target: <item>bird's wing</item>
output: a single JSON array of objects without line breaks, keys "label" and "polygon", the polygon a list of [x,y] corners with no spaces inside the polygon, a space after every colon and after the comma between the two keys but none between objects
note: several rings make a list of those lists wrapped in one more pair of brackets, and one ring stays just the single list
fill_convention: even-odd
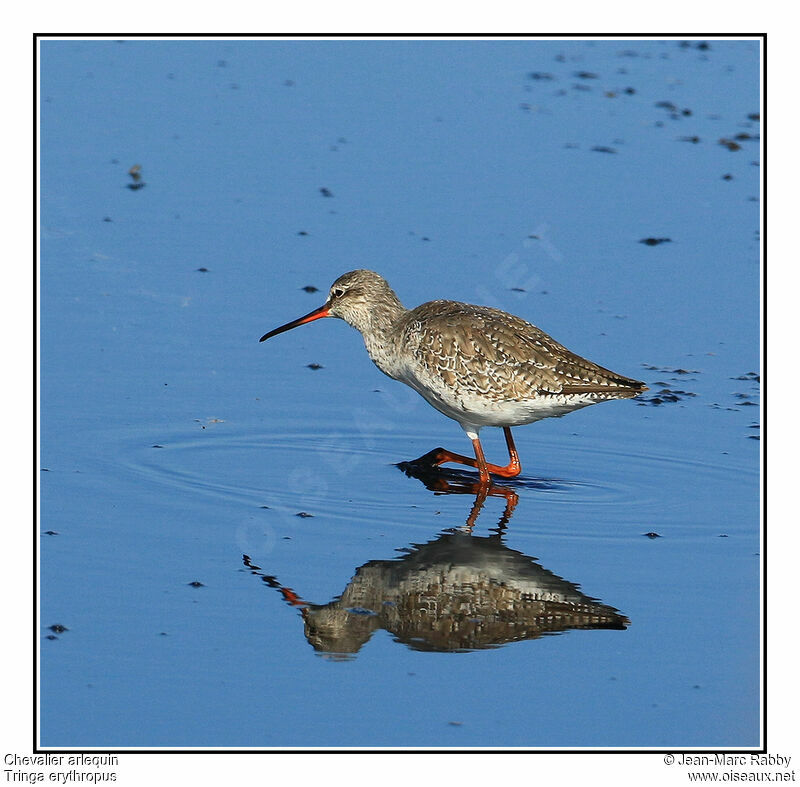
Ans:
[{"label": "bird's wing", "polygon": [[447,386],[465,386],[472,391],[500,399],[524,399],[536,394],[606,393],[613,392],[616,397],[629,390],[631,396],[645,388],[641,382],[617,374],[575,354],[535,326],[520,318],[492,308],[474,306],[452,301],[434,301],[417,308],[408,314],[402,341],[414,361],[442,379]]}]

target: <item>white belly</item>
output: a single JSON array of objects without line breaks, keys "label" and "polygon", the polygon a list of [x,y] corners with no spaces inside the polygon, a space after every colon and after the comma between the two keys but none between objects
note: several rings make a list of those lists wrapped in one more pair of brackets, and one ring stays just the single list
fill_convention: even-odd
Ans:
[{"label": "white belly", "polygon": [[539,395],[523,400],[505,400],[493,401],[486,397],[476,396],[459,396],[454,393],[453,389],[441,384],[420,381],[417,377],[406,372],[403,376],[395,378],[413,388],[435,408],[450,418],[458,422],[468,433],[477,433],[483,426],[509,427],[527,424],[550,417],[559,417],[575,410],[604,400],[596,395]]}]

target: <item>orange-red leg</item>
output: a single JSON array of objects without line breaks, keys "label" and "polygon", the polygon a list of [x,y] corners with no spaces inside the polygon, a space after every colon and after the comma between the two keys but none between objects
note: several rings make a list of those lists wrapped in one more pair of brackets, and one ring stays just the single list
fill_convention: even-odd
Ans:
[{"label": "orange-red leg", "polygon": [[[292,606],[308,606],[308,602],[304,601],[295,591],[288,587],[282,586],[275,576],[261,574],[262,580],[271,587],[279,591],[287,603]],[[257,569],[254,573],[260,573]]]},{"label": "orange-red leg", "polygon": [[471,491],[476,497],[466,521],[466,529],[471,532],[488,496],[504,497],[507,502],[499,523],[500,530],[504,530],[519,500],[518,495],[512,489],[489,483],[480,482],[472,485]]},{"label": "orange-red leg", "polygon": [[447,462],[462,464],[479,469],[480,483],[489,483],[491,474],[506,478],[517,477],[521,471],[521,465],[511,432],[510,427],[503,427],[509,454],[509,462],[507,466],[501,467],[487,462],[479,438],[475,437],[472,441],[475,454],[475,458],[468,457],[439,448],[435,449],[419,459],[418,462],[440,465]]}]

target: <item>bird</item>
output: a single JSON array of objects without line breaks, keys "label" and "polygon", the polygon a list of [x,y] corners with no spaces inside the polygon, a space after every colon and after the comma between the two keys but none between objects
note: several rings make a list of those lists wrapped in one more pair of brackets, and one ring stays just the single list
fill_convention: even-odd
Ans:
[{"label": "bird", "polygon": [[[259,339],[260,343],[294,328],[328,316],[342,319],[361,333],[369,357],[384,374],[413,388],[435,409],[459,423],[473,446],[474,458],[437,447],[414,462],[432,468],[449,462],[477,468],[480,484],[491,484],[491,477],[512,478],[520,475],[522,467],[510,428],[565,414],[602,401],[631,398],[648,389],[645,383],[614,372],[577,355],[530,322],[499,309],[448,300],[434,300],[407,310],[384,277],[370,270],[359,269],[343,274],[332,283],[325,304],[305,315],[268,332]],[[509,455],[508,465],[500,466],[487,462],[479,437],[482,427],[502,427]]]}]

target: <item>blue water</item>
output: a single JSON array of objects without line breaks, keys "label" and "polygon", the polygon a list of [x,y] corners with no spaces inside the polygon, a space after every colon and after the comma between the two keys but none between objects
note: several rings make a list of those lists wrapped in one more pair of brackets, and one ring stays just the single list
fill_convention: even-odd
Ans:
[{"label": "blue water", "polygon": [[[40,743],[44,747],[756,747],[760,745],[759,312],[759,43],[713,40],[708,50],[674,41],[88,41],[41,41],[41,565]],[[515,430],[524,478],[487,499],[467,530],[476,497],[451,474],[458,495],[436,493],[394,466],[438,446],[469,452],[462,430],[372,365],[357,333],[338,320],[324,320],[259,344],[261,334],[320,305],[333,278],[359,266],[384,274],[407,306],[442,297],[497,306],[532,321],[574,351],[651,386],[642,399],[609,403]],[[493,572],[493,591],[530,593],[531,582],[551,581],[619,614],[617,628],[540,630],[519,611],[474,612],[482,571]],[[347,599],[378,572],[426,590],[417,608],[396,584],[370,588],[370,606]],[[489,461],[504,461],[502,433],[482,432]],[[307,623],[331,614],[336,635],[317,639]],[[457,537],[458,557],[436,550]]]}]

